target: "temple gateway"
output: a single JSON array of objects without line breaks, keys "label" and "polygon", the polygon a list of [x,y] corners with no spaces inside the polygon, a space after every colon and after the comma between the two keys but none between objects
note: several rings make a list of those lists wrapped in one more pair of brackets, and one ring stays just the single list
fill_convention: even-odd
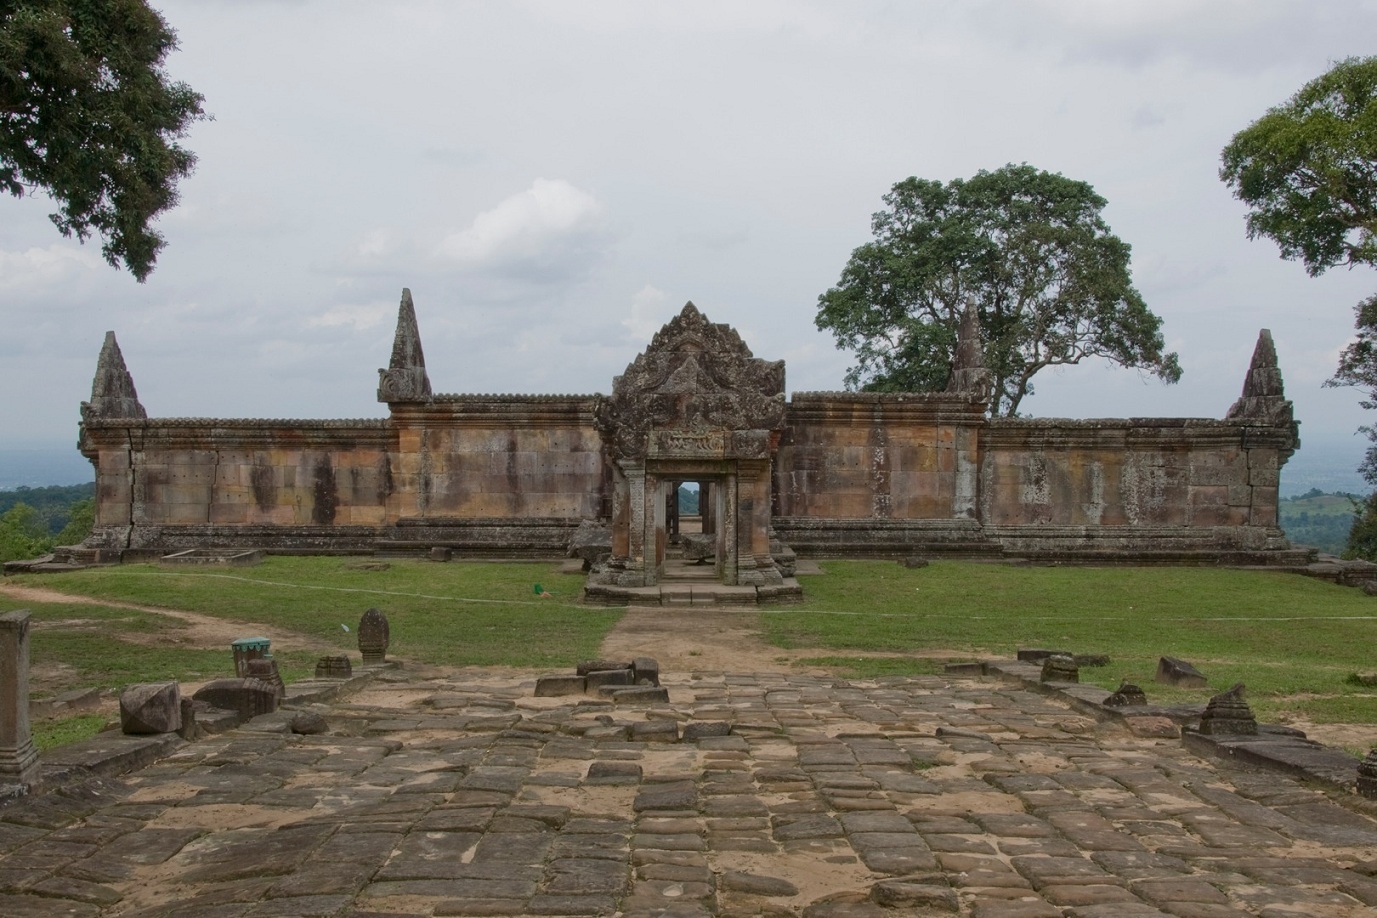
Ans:
[{"label": "temple gateway", "polygon": [[938,393],[785,392],[784,362],[756,358],[735,330],[686,305],[612,383],[610,395],[449,395],[432,393],[410,291],[403,291],[391,361],[379,378],[378,399],[390,408],[385,420],[275,420],[147,418],[112,332],[106,335],[90,399],[81,406],[80,450],[96,466],[96,528],[81,553],[96,560],[143,559],[189,548],[262,549],[270,552],[533,558],[563,556],[580,525],[606,527],[611,545],[591,571],[584,595],[602,602],[667,602],[678,533],[678,487],[698,483],[702,532],[692,539],[711,566],[699,571],[733,599],[782,600],[799,595],[792,569],[795,557],[953,557],[1072,562],[1302,564],[1309,553],[1291,548],[1277,525],[1279,471],[1300,441],[1269,333],[1262,330],[1241,394],[1224,418],[1008,419],[987,417],[989,390],[973,315],[964,323],[948,390]]}]

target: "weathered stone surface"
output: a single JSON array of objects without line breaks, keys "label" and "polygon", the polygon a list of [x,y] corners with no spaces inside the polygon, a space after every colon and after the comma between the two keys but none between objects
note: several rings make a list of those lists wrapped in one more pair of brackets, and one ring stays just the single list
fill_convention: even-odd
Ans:
[{"label": "weathered stone surface", "polygon": [[426,402],[432,397],[430,382],[427,375],[411,291],[403,287],[389,368],[379,370],[378,401],[386,403]]},{"label": "weathered stone surface", "polygon": [[597,784],[636,784],[640,782],[642,775],[642,767],[638,764],[630,762],[600,761],[590,763],[587,773],[588,783]]},{"label": "weathered stone surface", "polygon": [[382,611],[376,608],[371,608],[365,611],[358,624],[358,646],[362,656],[362,662],[366,665],[384,663],[390,642],[390,629],[388,619]]},{"label": "weathered stone surface", "polygon": [[634,724],[632,730],[632,738],[637,741],[651,743],[675,743],[679,740],[678,723],[672,720],[655,720]]},{"label": "weathered stone surface", "polygon": [[293,715],[289,725],[292,733],[300,735],[319,735],[327,733],[329,729],[328,721],[318,713],[307,711],[302,711]]},{"label": "weathered stone surface", "polygon": [[1155,681],[1166,684],[1183,687],[1197,688],[1207,686],[1207,681],[1205,676],[1191,664],[1176,658],[1164,656],[1160,658],[1158,667],[1155,677]]},{"label": "weathered stone surface", "polygon": [[1201,718],[1199,729],[1201,733],[1218,736],[1241,735],[1257,735],[1258,725],[1245,698],[1245,685],[1239,682],[1227,691],[1216,695],[1211,698]]},{"label": "weathered stone surface", "polygon": [[350,678],[352,674],[352,665],[347,655],[327,655],[320,658],[316,665],[315,672],[315,677],[319,679],[326,678]]},{"label": "weathered stone surface", "polygon": [[281,676],[275,659],[270,656],[265,656],[260,658],[248,660],[246,665],[247,671],[247,677],[257,679],[272,684],[277,692],[279,703],[285,698],[285,684]]},{"label": "weathered stone surface", "polygon": [[1359,794],[1370,799],[1377,799],[1377,746],[1373,746],[1358,767],[1356,788]]},{"label": "weathered stone surface", "polygon": [[1071,655],[1061,654],[1052,654],[1042,660],[1041,681],[1045,683],[1079,683],[1079,677],[1077,664]]},{"label": "weathered stone surface", "polygon": [[631,664],[634,684],[660,686],[660,665],[655,659],[648,657],[636,657]]},{"label": "weathered stone surface", "polygon": [[139,420],[147,417],[146,412],[139,401],[131,375],[128,370],[113,331],[107,331],[98,360],[90,402],[81,402],[81,415],[83,423],[100,420],[117,419]]},{"label": "weathered stone surface", "polygon": [[959,900],[955,890],[946,885],[942,885],[894,880],[884,880],[871,887],[870,899],[877,904],[889,908],[918,908],[955,913],[959,911]]},{"label": "weathered stone surface", "polygon": [[722,889],[765,897],[790,897],[798,895],[799,890],[794,884],[784,879],[758,875],[740,871],[725,871],[718,880]]},{"label": "weathered stone surface", "polygon": [[582,694],[586,691],[586,682],[584,676],[553,674],[538,676],[534,692],[535,697],[555,697]]},{"label": "weathered stone surface", "polygon": [[667,687],[645,686],[604,686],[599,689],[599,694],[610,697],[616,704],[644,704],[669,702],[669,696]]},{"label": "weathered stone surface", "polygon": [[276,711],[279,700],[276,686],[257,678],[215,680],[203,686],[192,695],[193,699],[213,707],[233,711],[243,720]]},{"label": "weathered stone surface", "polygon": [[180,686],[176,681],[133,685],[126,688],[120,695],[120,716],[122,733],[132,735],[143,735],[178,732],[182,727]]},{"label": "weathered stone surface", "polygon": [[694,741],[711,737],[724,737],[729,735],[731,731],[731,724],[720,721],[693,721],[684,725],[682,736],[684,741]]},{"label": "weathered stone surface", "polygon": [[1148,737],[1175,738],[1181,735],[1180,727],[1168,717],[1153,715],[1138,715],[1125,717],[1125,725],[1135,736]]},{"label": "weathered stone surface", "polygon": [[610,555],[612,543],[611,530],[606,524],[599,521],[586,519],[581,521],[570,539],[566,557],[579,558],[583,561],[583,571],[589,571],[596,562]]},{"label": "weathered stone surface", "polygon": [[596,670],[589,672],[584,678],[587,693],[596,694],[602,686],[631,686],[633,682],[633,674],[631,668],[620,668],[607,670]]},{"label": "weathered stone surface", "polygon": [[1110,707],[1138,706],[1147,704],[1146,694],[1140,686],[1132,683],[1125,682],[1102,703]]}]

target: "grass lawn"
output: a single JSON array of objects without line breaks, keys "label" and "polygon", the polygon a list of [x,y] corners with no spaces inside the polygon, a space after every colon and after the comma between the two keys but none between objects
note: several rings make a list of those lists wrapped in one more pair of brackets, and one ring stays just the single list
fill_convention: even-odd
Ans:
[{"label": "grass lawn", "polygon": [[[1377,600],[1358,591],[1294,575],[1209,568],[1122,568],[1032,567],[944,561],[913,571],[892,562],[828,561],[823,575],[804,578],[805,602],[766,611],[767,640],[782,648],[819,648],[813,663],[858,676],[940,672],[942,661],[1012,656],[1021,646],[1109,654],[1111,666],[1081,669],[1081,679],[1113,689],[1124,679],[1142,684],[1153,702],[1201,701],[1241,680],[1259,717],[1272,722],[1302,719],[1320,723],[1377,723],[1377,690],[1350,682],[1352,674],[1377,670]],[[392,562],[383,570],[371,570],[358,559],[270,557],[258,567],[236,570],[131,565],[52,576],[18,576],[12,581],[113,601],[188,610],[227,620],[269,622],[351,652],[357,649],[353,629],[364,609],[375,605],[389,614],[393,655],[422,664],[507,666],[562,669],[595,653],[622,611],[576,605],[582,578],[561,575],[554,564]],[[69,666],[72,688],[171,679],[194,681],[228,674],[230,652],[180,646],[182,623],[169,617],[102,606],[29,604],[36,627],[31,644],[34,663]],[[1165,654],[1193,662],[1211,681],[1208,690],[1175,690],[1152,682],[1158,659]],[[318,654],[275,652],[288,681],[309,675]],[[538,599],[535,584],[555,595]]]},{"label": "grass lawn", "polygon": [[[824,561],[824,575],[804,578],[805,603],[764,616],[770,641],[783,648],[824,647],[834,652],[828,663],[861,676],[934,671],[932,660],[846,657],[845,652],[927,653],[949,651],[949,659],[1012,658],[1018,648],[1045,648],[1110,655],[1110,667],[1081,669],[1081,679],[1113,690],[1124,679],[1143,686],[1152,702],[1198,700],[1243,681],[1256,714],[1263,720],[1305,719],[1316,722],[1377,723],[1377,690],[1348,682],[1353,673],[1377,670],[1377,600],[1357,590],[1295,575],[1210,568],[1170,567],[1132,568],[1033,567],[938,561],[923,569],[907,569],[893,562]],[[1177,690],[1153,682],[1159,657],[1179,657],[1196,665],[1211,681],[1209,690]]]},{"label": "grass lawn", "polygon": [[[385,570],[366,569],[357,559],[270,557],[260,566],[238,570],[131,565],[74,572],[60,577],[25,575],[9,578],[11,582],[116,602],[191,611],[228,620],[265,623],[319,639],[357,657],[356,623],[367,608],[376,606],[388,614],[391,640],[389,655],[424,664],[504,666],[563,669],[595,656],[605,634],[619,619],[622,611],[575,606],[582,579],[562,576],[553,564],[481,564],[392,561]],[[172,680],[194,682],[233,675],[231,648],[207,649],[185,645],[186,623],[168,616],[101,605],[20,603],[0,598],[0,611],[23,607],[32,612],[31,663],[61,673],[64,690],[96,686],[115,689],[134,683]],[[37,744],[49,746],[90,735],[100,728],[102,719],[87,716],[33,724]],[[272,652],[287,683],[312,675],[319,652],[281,650],[275,646]],[[553,596],[543,600],[533,590],[537,582]]]}]

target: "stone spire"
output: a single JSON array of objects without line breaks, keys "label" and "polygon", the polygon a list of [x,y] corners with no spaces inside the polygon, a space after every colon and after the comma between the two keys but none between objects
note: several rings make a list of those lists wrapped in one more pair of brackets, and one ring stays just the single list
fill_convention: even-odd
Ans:
[{"label": "stone spire", "polygon": [[966,393],[987,401],[991,396],[992,377],[985,365],[981,340],[979,316],[973,301],[968,300],[960,321],[949,380],[945,391],[951,393]]},{"label": "stone spire", "polygon": [[377,397],[379,401],[387,403],[428,401],[432,394],[430,382],[427,376],[411,290],[403,288],[393,348],[389,368],[379,370],[380,380]]},{"label": "stone spire", "polygon": [[1226,419],[1244,419],[1275,427],[1296,427],[1292,403],[1285,398],[1282,378],[1270,330],[1261,329],[1241,396],[1228,411]]},{"label": "stone spire", "polygon": [[146,411],[139,402],[132,378],[127,368],[113,331],[107,331],[98,360],[90,402],[81,402],[81,416],[83,421],[110,419],[143,419],[147,417]]}]

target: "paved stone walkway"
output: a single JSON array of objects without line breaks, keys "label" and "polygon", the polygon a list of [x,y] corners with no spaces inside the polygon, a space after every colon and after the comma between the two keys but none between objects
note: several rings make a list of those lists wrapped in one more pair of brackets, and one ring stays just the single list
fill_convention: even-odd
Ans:
[{"label": "paved stone walkway", "polygon": [[990,680],[926,677],[853,682],[799,675],[666,674],[671,704],[631,709],[585,699],[532,697],[534,675],[468,669],[423,677],[403,670],[381,676],[364,692],[328,710],[330,734],[295,737],[276,716],[191,745],[141,772],[22,799],[0,809],[0,916],[247,918],[386,915],[875,916],[965,915],[973,918],[1307,916],[1377,915],[1377,822],[1283,776],[1222,771],[1184,751],[1179,742],[1137,739],[1014,685]]}]

